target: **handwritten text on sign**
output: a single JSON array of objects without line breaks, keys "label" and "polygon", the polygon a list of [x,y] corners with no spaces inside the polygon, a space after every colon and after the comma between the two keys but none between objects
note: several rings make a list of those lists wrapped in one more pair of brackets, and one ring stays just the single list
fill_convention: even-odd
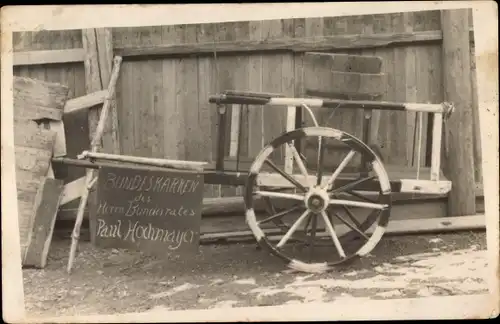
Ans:
[{"label": "handwritten text on sign", "polygon": [[98,201],[94,213],[95,221],[93,226],[97,245],[102,247],[133,248],[165,254],[171,252],[197,249],[199,241],[199,235],[203,189],[203,176],[197,173],[186,171],[177,171],[119,166],[100,168],[97,192]]}]

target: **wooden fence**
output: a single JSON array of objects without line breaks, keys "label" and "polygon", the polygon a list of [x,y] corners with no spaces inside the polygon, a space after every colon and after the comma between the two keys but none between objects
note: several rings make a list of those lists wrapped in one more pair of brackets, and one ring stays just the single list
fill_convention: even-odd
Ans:
[{"label": "wooden fence", "polygon": [[[437,11],[414,12],[376,15],[291,19],[262,21],[124,28],[111,29],[113,51],[124,58],[117,87],[118,145],[121,154],[189,160],[213,161],[216,150],[216,109],[208,103],[209,95],[227,89],[234,89],[280,93],[290,96],[303,96],[303,53],[307,51],[320,51],[377,55],[383,58],[383,70],[389,77],[383,100],[407,102],[438,103],[444,101],[441,12]],[[14,33],[14,74],[64,84],[70,87],[70,98],[87,94],[84,62],[86,58],[84,34],[81,30]],[[406,166],[429,165],[430,135],[429,121],[425,118],[423,152],[420,161],[416,161],[416,148],[413,140],[416,120],[414,113],[379,112],[373,116],[379,120],[377,140],[388,163]],[[267,110],[257,106],[243,111],[243,140],[241,154],[252,158],[261,148],[263,144],[285,130],[286,110]],[[89,132],[87,110],[65,116],[68,156],[74,157],[89,146]],[[318,111],[319,122],[359,135],[361,128],[361,111],[340,111],[329,120],[330,111]],[[474,150],[476,182],[481,182],[479,132],[477,125],[477,100],[473,100]],[[230,196],[240,193],[234,188],[207,185],[206,197]],[[71,168],[55,171],[68,182],[84,176],[84,170]],[[471,67],[474,67],[473,42],[471,42]],[[470,87],[476,88],[473,72]],[[229,135],[227,137],[227,154],[229,154]],[[305,117],[306,125],[311,122]]]}]

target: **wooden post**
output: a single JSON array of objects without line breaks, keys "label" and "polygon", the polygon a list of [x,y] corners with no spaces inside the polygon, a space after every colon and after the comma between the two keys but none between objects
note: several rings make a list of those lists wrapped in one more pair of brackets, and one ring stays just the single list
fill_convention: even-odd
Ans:
[{"label": "wooden post", "polygon": [[[72,240],[67,269],[68,273],[70,273],[75,256],[77,246],[80,234],[80,230],[83,219],[85,209],[89,195],[89,192],[95,182],[93,169],[87,169],[85,181],[85,186],[82,188],[83,192],[81,196],[75,223],[72,235]],[[114,60],[114,66],[108,89],[108,94],[101,111],[95,131],[95,136],[91,141],[91,152],[97,152],[102,138],[110,107],[110,99],[114,96],[115,88],[119,73],[122,58],[117,56]]]},{"label": "wooden post", "polygon": [[[289,106],[288,108],[287,106],[287,111],[286,132],[288,132],[294,130],[296,125],[296,107],[294,106]],[[285,152],[284,171],[289,174],[293,174],[293,167],[294,165],[293,156],[292,152],[288,146],[285,147]],[[294,142],[293,145],[295,144]]]},{"label": "wooden post", "polygon": [[472,124],[473,120],[472,105],[471,77],[468,9],[457,9],[441,11],[441,20],[443,37],[442,54],[444,100],[455,104],[455,111],[446,123],[447,150],[445,173],[452,182],[452,189],[449,195],[448,208],[448,216],[458,216],[476,214],[475,199],[474,161]]}]

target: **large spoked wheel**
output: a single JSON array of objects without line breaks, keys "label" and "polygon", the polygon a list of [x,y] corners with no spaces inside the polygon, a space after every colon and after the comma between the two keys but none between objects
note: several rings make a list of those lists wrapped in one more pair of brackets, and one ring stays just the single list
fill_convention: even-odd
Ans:
[{"label": "large spoked wheel", "polygon": [[[321,272],[331,270],[334,266],[351,261],[370,253],[381,239],[390,216],[391,200],[391,187],[387,173],[380,159],[368,146],[354,136],[335,129],[322,127],[307,127],[282,134],[265,147],[257,156],[251,166],[245,190],[246,220],[253,234],[260,245],[289,263],[289,267],[299,271],[312,272]],[[315,172],[309,172],[293,143],[312,139],[318,140],[317,164]],[[349,147],[337,166],[332,169],[326,168],[325,149],[329,141],[338,141]],[[272,162],[271,155],[284,147],[292,153],[294,166],[300,171],[289,174]],[[268,202],[269,215],[262,216],[254,210],[257,199],[262,199],[267,202],[276,198],[287,207],[278,211]],[[345,177],[345,171],[356,158],[360,158],[369,167],[355,177]],[[370,184],[370,195],[366,189],[366,183]],[[274,172],[265,171],[264,167]]]}]

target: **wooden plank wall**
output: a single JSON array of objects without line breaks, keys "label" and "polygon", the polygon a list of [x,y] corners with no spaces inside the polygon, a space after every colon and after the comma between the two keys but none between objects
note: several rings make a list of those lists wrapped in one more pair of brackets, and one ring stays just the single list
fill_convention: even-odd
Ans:
[{"label": "wooden plank wall", "polygon": [[[209,160],[215,159],[217,116],[215,107],[208,104],[208,96],[224,89],[236,89],[280,93],[290,96],[304,96],[303,84],[302,53],[280,53],[225,55],[218,56],[216,65],[213,57],[185,57],[142,59],[127,58],[123,63],[117,87],[117,104],[120,140],[123,154],[174,159]],[[218,41],[262,40],[329,35],[392,33],[415,31],[440,31],[440,15],[438,11],[381,15],[311,18],[208,24],[124,28],[113,28],[113,46],[122,48],[163,44],[204,43]],[[413,45],[337,52],[379,55],[384,59],[383,70],[389,77],[383,100],[426,102],[437,103],[442,101],[441,46],[439,42],[419,43]],[[413,134],[415,126],[415,114],[381,112],[374,115],[381,121],[376,137],[389,164],[415,165],[415,149],[413,143]],[[258,106],[243,110],[243,145],[241,151],[244,156],[253,157],[262,148],[264,133],[264,143],[277,136],[285,129],[286,109],[268,109]],[[82,63],[16,67],[13,74],[62,83],[70,86],[70,98],[85,94],[84,68]],[[18,33],[14,35],[14,51],[75,48],[82,48],[80,31],[42,32],[33,33]],[[75,156],[88,146],[88,129],[86,112],[65,119],[68,155]],[[326,125],[339,128],[359,136],[361,129],[361,111],[338,111]],[[205,197],[234,196],[240,193],[239,189],[206,185]],[[424,116],[424,135],[420,165],[424,165],[430,158],[425,154],[430,138],[426,138],[428,119]],[[73,168],[67,172],[66,183],[83,175],[83,170]],[[325,124],[331,111],[319,111],[319,122]],[[229,132],[226,137],[226,154],[229,154]],[[308,117],[304,115],[305,125],[310,124]]]}]

